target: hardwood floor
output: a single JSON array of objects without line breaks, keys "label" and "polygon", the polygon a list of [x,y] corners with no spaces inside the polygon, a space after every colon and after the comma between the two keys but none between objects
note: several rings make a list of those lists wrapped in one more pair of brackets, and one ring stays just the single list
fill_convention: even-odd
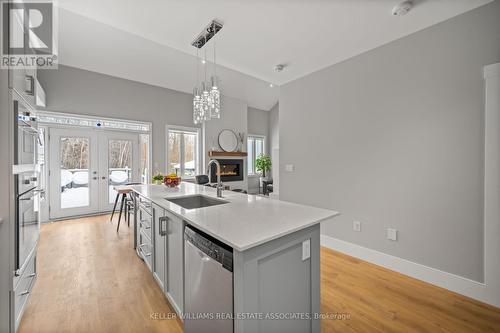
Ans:
[{"label": "hardwood floor", "polygon": [[[147,268],[137,257],[131,246],[133,231],[122,224],[119,235],[116,231],[116,222],[110,225],[108,216],[99,216],[52,223],[42,226],[41,238],[38,254],[38,277],[19,329],[20,333],[45,332],[182,332],[182,323],[176,319],[168,319],[173,312]],[[337,318],[323,319],[321,332],[367,332],[371,333],[386,332],[500,332],[500,309],[495,308],[363,261],[323,248],[321,252],[321,300],[322,314],[333,316],[337,313]]]},{"label": "hardwood floor", "polygon": [[109,216],[98,216],[72,220],[56,222],[42,226],[41,235],[37,259],[38,277],[19,328],[20,333],[45,332],[49,333],[60,332],[129,332],[133,333],[144,332],[182,332],[182,324],[177,320],[150,319],[151,314],[159,313],[162,318],[166,318],[168,313],[173,313],[151,274],[137,256],[132,248],[133,229],[122,223],[118,235],[116,231],[116,222],[108,223]]},{"label": "hardwood floor", "polygon": [[322,332],[356,333],[403,332],[407,333],[418,332],[468,333],[479,332],[500,332],[500,309],[479,302],[384,268],[322,247],[321,256],[321,313],[350,313],[350,320],[322,320]]}]

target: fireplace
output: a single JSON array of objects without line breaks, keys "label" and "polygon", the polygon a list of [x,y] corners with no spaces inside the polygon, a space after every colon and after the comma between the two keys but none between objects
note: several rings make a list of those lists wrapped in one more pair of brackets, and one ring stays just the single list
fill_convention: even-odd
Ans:
[{"label": "fireplace", "polygon": [[[221,179],[223,182],[242,181],[244,180],[244,168],[243,159],[217,159],[220,165],[221,169]],[[217,182],[217,169],[215,164],[212,164],[211,167],[210,178],[210,182],[213,183]]]}]

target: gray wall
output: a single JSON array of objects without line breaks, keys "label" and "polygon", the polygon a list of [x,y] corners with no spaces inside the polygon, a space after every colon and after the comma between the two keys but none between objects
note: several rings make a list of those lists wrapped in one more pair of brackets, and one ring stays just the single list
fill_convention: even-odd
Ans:
[{"label": "gray wall", "polygon": [[[500,2],[495,2],[282,86],[280,92],[280,199],[336,209],[343,214],[321,228],[323,234],[479,281],[483,281],[483,178],[484,120],[482,66],[500,61]],[[400,238],[395,242],[385,239],[386,227],[398,228]],[[352,220],[362,221],[362,232],[352,232]],[[285,164],[295,164],[295,172],[284,172]]]},{"label": "gray wall", "polygon": [[[248,107],[247,119],[248,119],[247,125],[249,134],[260,135],[265,136],[267,141],[269,141],[269,111],[266,111],[250,107]],[[266,152],[269,152],[267,148],[266,148]],[[268,145],[266,141],[266,147]]]},{"label": "gray wall", "polygon": [[[218,137],[221,131],[225,129],[229,129],[233,131],[237,134],[242,133],[246,134],[247,128],[247,104],[240,100],[223,96],[221,103],[221,118],[219,119],[209,121],[205,123],[205,133],[206,147],[205,164],[208,164],[209,158],[207,152],[213,148],[220,151],[221,149],[218,143]],[[248,190],[247,176],[243,181],[235,181],[226,183],[233,189],[239,189]],[[234,157],[217,157],[217,159],[230,159]],[[246,146],[244,143],[241,150],[246,152]],[[245,173],[246,175],[246,163],[244,163]]]},{"label": "gray wall", "polygon": [[60,65],[58,70],[40,70],[39,79],[47,94],[47,109],[53,111],[134,120],[153,122],[152,150],[153,154],[153,170],[166,171],[165,124],[194,127],[192,117],[192,95],[154,86],[70,67]]}]

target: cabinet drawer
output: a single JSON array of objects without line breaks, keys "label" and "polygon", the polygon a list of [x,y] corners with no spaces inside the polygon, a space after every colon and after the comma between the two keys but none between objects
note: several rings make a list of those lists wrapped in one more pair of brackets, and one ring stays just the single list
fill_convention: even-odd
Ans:
[{"label": "cabinet drawer", "polygon": [[152,205],[150,201],[140,196],[139,197],[138,201],[139,209],[144,211],[145,212],[150,215],[152,215]]},{"label": "cabinet drawer", "polygon": [[148,267],[149,270],[152,270],[152,263],[153,249],[151,239],[149,239],[142,231],[139,235],[139,240],[138,251]]},{"label": "cabinet drawer", "polygon": [[34,284],[36,277],[36,257],[37,256],[33,255],[30,260],[26,268],[21,276],[19,277],[17,285],[14,290],[14,301],[15,313],[16,327],[18,325],[23,313],[25,306]]},{"label": "cabinet drawer", "polygon": [[152,233],[153,219],[151,215],[144,211],[144,209],[140,207],[138,217],[139,228],[139,232],[143,232],[147,235],[149,239],[152,239]]}]

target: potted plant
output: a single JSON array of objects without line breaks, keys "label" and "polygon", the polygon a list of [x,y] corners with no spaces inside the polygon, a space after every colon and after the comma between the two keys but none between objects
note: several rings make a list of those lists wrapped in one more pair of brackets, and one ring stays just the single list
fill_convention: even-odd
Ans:
[{"label": "potted plant", "polygon": [[260,178],[260,186],[262,186],[262,181],[266,179],[266,172],[270,171],[271,169],[272,164],[271,159],[268,155],[261,154],[256,160],[255,166],[257,171],[261,172],[263,174]]},{"label": "potted plant", "polygon": [[153,183],[157,185],[161,185],[163,183],[164,177],[160,172],[157,172],[152,178]]}]

